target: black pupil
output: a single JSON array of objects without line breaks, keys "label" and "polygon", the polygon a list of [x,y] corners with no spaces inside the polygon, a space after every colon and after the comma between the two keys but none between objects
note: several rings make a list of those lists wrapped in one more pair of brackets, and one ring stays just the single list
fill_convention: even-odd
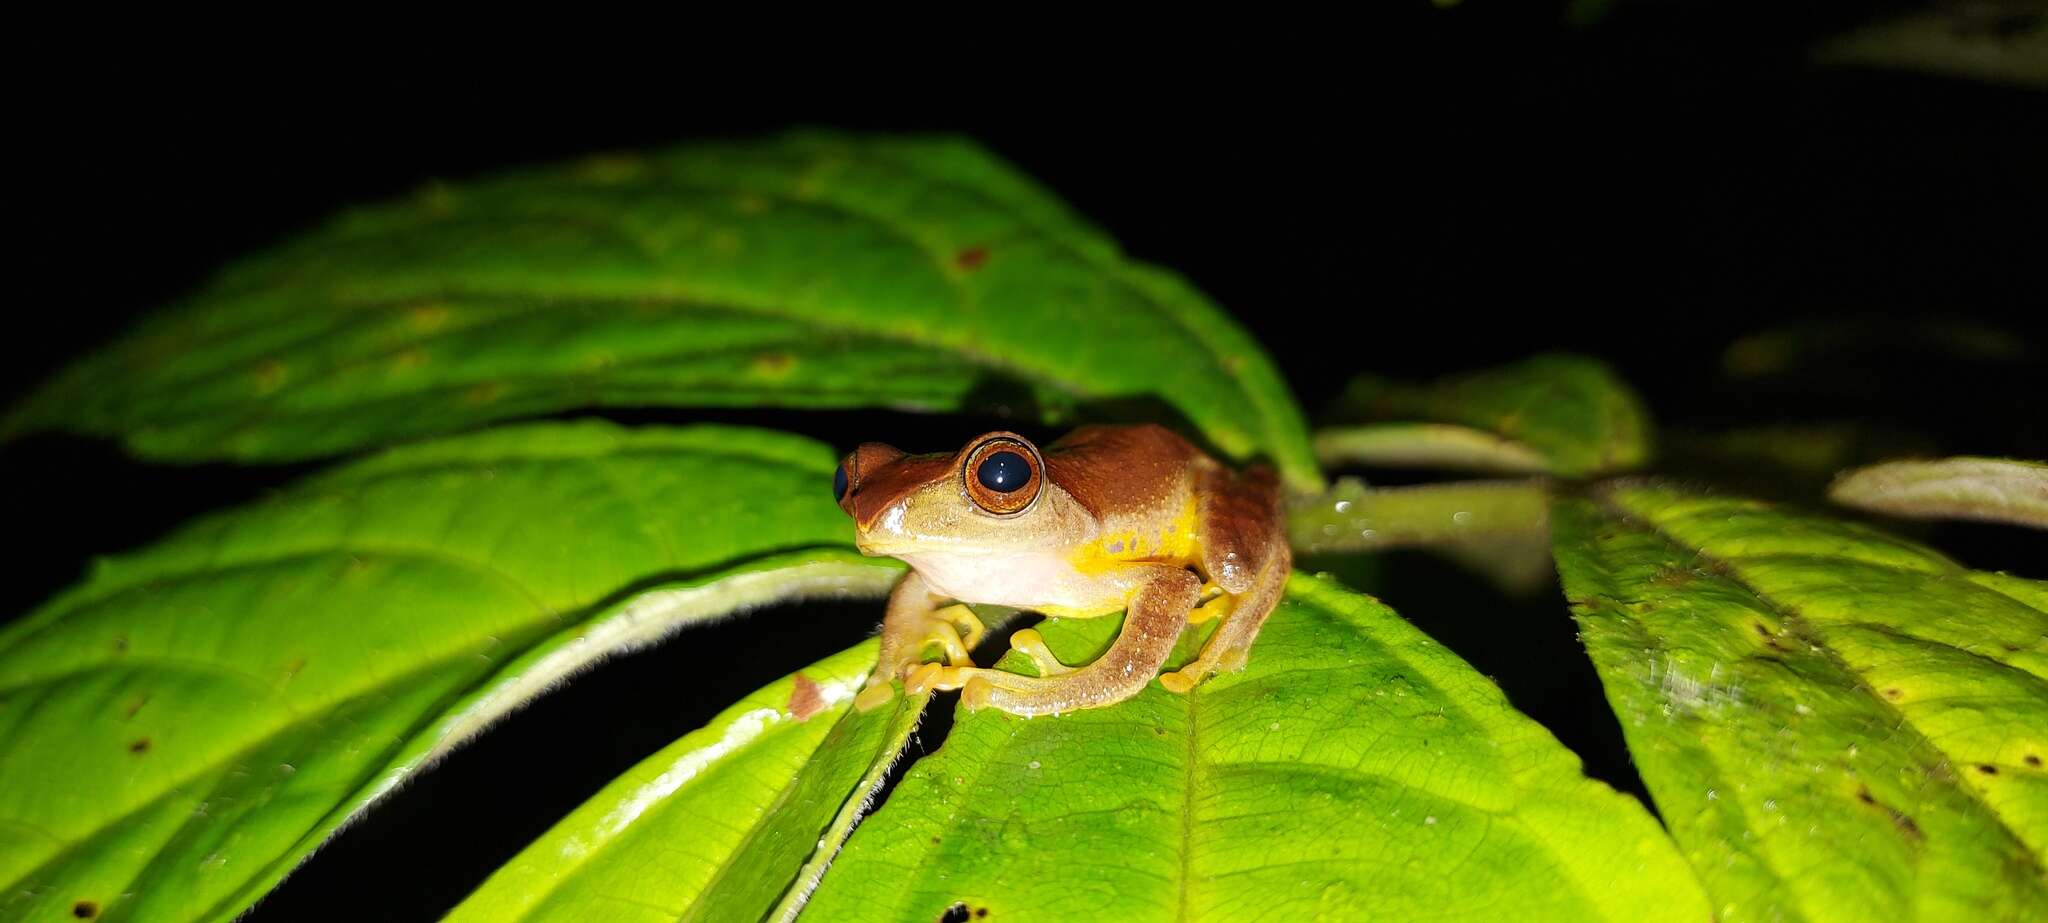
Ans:
[{"label": "black pupil", "polygon": [[842,465],[835,472],[833,488],[835,500],[843,500],[847,492],[849,484],[846,468]]},{"label": "black pupil", "polygon": [[984,458],[977,471],[977,478],[984,487],[994,491],[1007,493],[1023,488],[1030,478],[1030,469],[1027,461],[1016,452],[1001,451]]}]

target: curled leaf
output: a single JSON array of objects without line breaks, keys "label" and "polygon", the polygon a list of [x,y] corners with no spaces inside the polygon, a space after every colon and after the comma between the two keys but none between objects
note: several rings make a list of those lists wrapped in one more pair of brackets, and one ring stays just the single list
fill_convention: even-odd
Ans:
[{"label": "curled leaf", "polygon": [[1837,503],[1889,515],[1914,518],[1985,520],[2048,529],[2048,464],[2006,459],[1958,457],[1938,460],[1901,460],[1869,466],[1841,475],[1829,489],[1829,498]]}]

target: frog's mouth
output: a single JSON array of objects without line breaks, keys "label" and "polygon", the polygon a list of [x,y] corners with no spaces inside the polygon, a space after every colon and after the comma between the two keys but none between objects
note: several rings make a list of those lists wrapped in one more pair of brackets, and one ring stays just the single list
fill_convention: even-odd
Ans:
[{"label": "frog's mouth", "polygon": [[960,554],[973,553],[970,549],[937,548],[931,540],[911,540],[876,534],[860,534],[855,537],[856,548],[865,555],[897,557],[906,559],[921,554],[943,553],[950,554]]},{"label": "frog's mouth", "polygon": [[857,535],[855,539],[855,545],[858,551],[867,556],[892,556],[891,551],[886,541],[877,541],[865,535]]}]

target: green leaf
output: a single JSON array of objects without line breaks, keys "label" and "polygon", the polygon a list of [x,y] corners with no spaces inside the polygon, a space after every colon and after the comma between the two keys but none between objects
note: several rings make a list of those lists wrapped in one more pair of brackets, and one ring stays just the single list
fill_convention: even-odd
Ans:
[{"label": "green leaf", "polygon": [[[957,903],[992,920],[1483,919],[1510,912],[1516,919],[1703,920],[1709,916],[1695,880],[1662,831],[1638,804],[1582,776],[1579,761],[1541,728],[1509,707],[1498,688],[1383,606],[1328,581],[1298,575],[1241,673],[1223,675],[1181,697],[1155,686],[1115,707],[1029,721],[989,710],[961,715],[939,752],[913,765],[882,807],[858,827],[804,914],[805,921],[935,920]],[[1110,640],[1118,620],[1049,621],[1039,628],[1067,662],[1085,661]]]},{"label": "green leaf", "polygon": [[2048,528],[2048,464],[2005,459],[1960,457],[1937,460],[1901,460],[1870,466],[1843,474],[1829,489],[1829,499],[1837,503],[1894,516],[1984,520]]},{"label": "green leaf", "polygon": [[430,188],[410,199],[350,211],[293,243],[230,268],[209,288],[63,375],[17,412],[12,428],[60,428],[124,438],[136,452],[159,458],[273,460],[311,457],[501,419],[587,406],[884,406],[923,410],[991,408],[1058,423],[1089,407],[1160,399],[1230,457],[1271,456],[1294,487],[1320,486],[1302,422],[1278,372],[1245,332],[1178,276],[1134,262],[1050,195],[977,146],[961,140],[795,134],[764,141],[693,146]]},{"label": "green leaf", "polygon": [[0,916],[37,919],[68,915],[80,901],[94,902],[103,919],[227,920],[248,906],[346,821],[436,758],[553,683],[614,651],[653,642],[680,626],[769,602],[822,594],[882,595],[901,569],[845,549],[846,526],[826,487],[835,459],[828,447],[796,437],[729,427],[636,430],[586,423],[512,427],[390,451],[311,479],[263,503],[203,519],[147,550],[100,561],[88,579],[0,633]]},{"label": "green leaf", "polygon": [[1966,570],[1932,552],[1856,525],[1794,513],[1753,501],[1704,497],[1656,486],[1621,486],[1592,499],[1562,502],[1554,513],[1555,551],[1582,634],[1660,813],[1709,888],[1721,920],[2048,920],[2048,886],[2041,862],[2048,826],[2048,584]]},{"label": "green leaf", "polygon": [[756,920],[771,916],[779,903],[799,904],[900,752],[929,698],[898,699],[895,708],[854,713],[850,702],[875,663],[875,643],[865,643],[764,688],[620,777],[508,863],[449,916],[450,921],[583,920],[599,915],[609,921]]},{"label": "green leaf", "polygon": [[1327,465],[1359,464],[1432,467],[1510,473],[1549,473],[1574,477],[1635,468],[1649,457],[1648,418],[1638,398],[1607,366],[1591,358],[1568,355],[1543,355],[1502,367],[1448,378],[1423,386],[1403,385],[1368,376],[1353,381],[1332,416],[1352,424],[1320,429],[1315,436],[1316,455]]}]

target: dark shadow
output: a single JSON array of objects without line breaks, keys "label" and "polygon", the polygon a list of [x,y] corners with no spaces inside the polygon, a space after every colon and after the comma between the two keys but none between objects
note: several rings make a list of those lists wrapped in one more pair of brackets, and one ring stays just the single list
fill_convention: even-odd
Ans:
[{"label": "dark shadow", "polygon": [[[1639,799],[1654,812],[1645,787],[1630,758],[1618,719],[1608,707],[1597,672],[1577,639],[1577,626],[1556,592],[1536,593],[1522,599],[1504,595],[1485,579],[1437,555],[1411,550],[1373,555],[1377,579],[1365,586],[1402,616],[1498,684],[1514,707],[1540,723],[1583,760],[1587,774]],[[1313,559],[1302,562],[1304,568],[1324,566]]]},{"label": "dark shadow", "polygon": [[746,693],[864,639],[880,620],[879,601],[780,605],[683,632],[652,648],[612,658],[524,707],[405,786],[331,841],[243,920],[247,921],[433,920],[442,915],[539,835],[624,771],[706,722]]}]

